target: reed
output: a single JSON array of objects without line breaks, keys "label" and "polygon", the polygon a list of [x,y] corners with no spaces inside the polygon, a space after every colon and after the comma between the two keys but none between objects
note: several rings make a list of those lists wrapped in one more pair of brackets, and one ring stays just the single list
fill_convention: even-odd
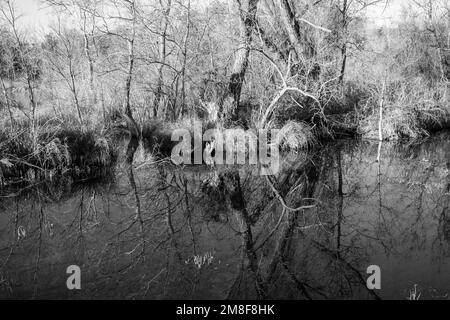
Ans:
[{"label": "reed", "polygon": [[79,126],[72,126],[54,119],[48,119],[39,125],[37,138],[34,145],[25,121],[15,126],[14,131],[7,127],[0,131],[0,174],[3,184],[13,181],[30,180],[52,177],[56,175],[69,174],[79,177],[90,176],[95,173],[113,167],[117,157],[117,148],[116,144],[106,131],[98,130],[93,128],[89,129]]}]

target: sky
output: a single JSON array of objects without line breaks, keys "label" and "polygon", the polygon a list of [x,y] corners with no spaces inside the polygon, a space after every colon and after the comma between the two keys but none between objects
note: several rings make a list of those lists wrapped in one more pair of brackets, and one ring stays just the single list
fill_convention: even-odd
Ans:
[{"label": "sky", "polygon": [[390,0],[388,6],[384,4],[370,7],[367,11],[367,16],[376,27],[386,27],[393,26],[398,23],[402,14],[403,8],[407,6],[410,0]]},{"label": "sky", "polygon": [[53,18],[52,17],[51,10],[44,5],[40,0],[13,0],[12,2],[18,14],[21,14],[20,25],[27,28],[27,30],[32,30],[33,32],[40,33],[44,32],[49,29],[50,22]]},{"label": "sky", "polygon": [[[45,33],[54,20],[50,9],[46,7],[41,0],[12,0],[17,9],[17,13],[22,13],[23,17],[20,22],[22,26],[27,27],[27,30],[32,30],[36,35]],[[390,0],[388,8],[383,5],[371,7],[366,13],[372,24],[376,27],[390,26],[395,25],[402,13],[402,7],[408,3],[408,0]]]}]

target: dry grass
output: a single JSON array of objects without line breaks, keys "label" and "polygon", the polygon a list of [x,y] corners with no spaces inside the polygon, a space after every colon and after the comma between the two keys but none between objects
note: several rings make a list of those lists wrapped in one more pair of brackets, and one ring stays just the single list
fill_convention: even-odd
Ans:
[{"label": "dry grass", "polygon": [[281,150],[296,150],[305,149],[313,145],[317,142],[315,137],[311,128],[308,124],[304,122],[289,121],[281,128],[277,137],[276,143],[280,146]]},{"label": "dry grass", "polygon": [[[385,98],[385,102],[382,125],[383,129],[383,138],[387,140],[412,139],[417,139],[429,135],[430,132],[447,128],[450,128],[450,107],[449,90],[446,84],[440,83],[429,86],[421,78],[415,78],[408,81],[396,80],[390,82]],[[360,120],[359,125],[359,130],[362,135],[368,138],[378,138],[379,104],[379,100],[374,98],[368,101],[366,110],[362,110],[364,115]]]},{"label": "dry grass", "polygon": [[88,176],[96,171],[100,171],[106,168],[110,168],[114,165],[117,155],[116,146],[106,133],[92,129],[81,128],[76,126],[65,127],[66,123],[53,119],[48,119],[40,122],[35,146],[28,125],[25,121],[16,125],[15,130],[6,129],[0,131],[0,170],[3,181],[26,179],[44,177],[49,172],[53,175],[69,173],[79,176]]}]

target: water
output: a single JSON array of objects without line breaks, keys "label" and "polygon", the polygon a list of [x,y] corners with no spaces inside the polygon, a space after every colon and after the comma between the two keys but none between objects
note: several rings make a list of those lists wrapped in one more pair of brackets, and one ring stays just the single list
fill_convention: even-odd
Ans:
[{"label": "water", "polygon": [[[136,186],[130,183],[130,174],[122,167],[117,170],[117,176],[112,180],[89,182],[60,181],[1,191],[0,206],[0,298],[90,299],[257,299],[408,299],[414,290],[423,299],[450,299],[450,133],[443,133],[417,145],[382,144],[381,161],[377,163],[378,144],[351,140],[334,142],[313,153],[299,154],[297,160],[271,180],[258,176],[252,168],[223,168],[214,170],[203,167],[183,168],[144,166],[132,172]],[[82,273],[82,291],[68,291],[66,285],[66,268],[71,265],[79,265]],[[381,290],[370,291],[366,288],[367,268],[370,264],[381,267]],[[288,207],[314,206],[297,212],[284,210],[269,181]]]}]

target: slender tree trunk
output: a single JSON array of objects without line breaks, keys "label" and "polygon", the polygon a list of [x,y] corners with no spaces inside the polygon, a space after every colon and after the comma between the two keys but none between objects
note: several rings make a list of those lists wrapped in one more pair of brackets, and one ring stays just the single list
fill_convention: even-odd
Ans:
[{"label": "slender tree trunk", "polygon": [[[138,148],[141,135],[140,128],[134,119],[131,107],[131,88],[133,76],[135,60],[135,49],[136,27],[136,9],[134,1],[128,1],[129,5],[129,10],[132,21],[132,25],[131,36],[127,39],[128,47],[128,68],[125,86],[125,101],[123,111],[125,120],[127,123],[127,127],[130,133],[130,140],[126,152],[126,161],[131,178],[130,183],[133,184],[133,172],[132,165],[135,153]],[[137,208],[139,208],[139,199],[137,199]]]},{"label": "slender tree trunk", "polygon": [[339,81],[342,85],[345,76],[347,60],[347,45],[345,44],[342,45],[341,52],[342,58],[340,74],[339,79]]},{"label": "slender tree trunk", "polygon": [[90,49],[90,43],[88,34],[84,31],[84,48],[86,57],[88,61],[89,69],[89,79],[90,95],[92,100],[92,104],[96,104],[97,102],[97,98],[95,89],[94,78],[94,63]]},{"label": "slender tree trunk", "polygon": [[10,116],[11,126],[14,127],[15,123],[14,117],[12,111],[11,102],[9,96],[7,92],[7,89],[3,79],[1,79],[2,86],[2,90],[4,97],[5,103],[7,107],[9,115]]},{"label": "slender tree trunk", "polygon": [[125,83],[125,101],[123,111],[126,116],[131,120],[133,120],[133,115],[131,107],[131,88],[133,76],[135,60],[135,47],[134,43],[136,34],[136,10],[134,1],[129,1],[130,6],[129,10],[131,15],[132,23],[132,29],[130,38],[127,39],[128,49],[128,66],[127,75]]},{"label": "slender tree trunk", "polygon": [[75,78],[75,74],[73,68],[72,61],[69,61],[69,68],[70,82],[69,86],[72,93],[72,94],[77,112],[78,118],[81,125],[83,125],[83,119],[81,110],[81,106],[78,99],[76,83]]},{"label": "slender tree trunk", "polygon": [[380,100],[379,107],[379,124],[378,122],[379,129],[379,140],[380,144],[379,145],[377,161],[379,162],[380,160],[381,145],[383,141],[383,129],[382,125],[383,121],[383,116],[384,102],[386,87],[386,79],[384,79]]},{"label": "slender tree trunk", "polygon": [[341,68],[340,72],[339,81],[342,85],[345,75],[347,59],[347,38],[348,30],[347,26],[348,26],[347,16],[348,4],[348,0],[344,0],[343,4],[342,13],[342,29],[343,35],[341,51]]},{"label": "slender tree trunk", "polygon": [[191,12],[191,0],[188,0],[187,9],[187,19],[186,23],[187,25],[187,29],[184,41],[183,61],[182,72],[182,102],[180,110],[180,117],[185,113],[186,105],[186,71],[187,55],[188,43],[190,34],[191,26],[190,16]]},{"label": "slender tree trunk", "polygon": [[[158,112],[160,107],[162,95],[162,91],[164,83],[164,65],[165,67],[167,53],[166,52],[166,45],[167,31],[169,23],[169,18],[171,7],[171,0],[168,0],[167,6],[165,8],[164,12],[164,16],[162,30],[160,41],[159,53],[160,59],[160,63],[157,70],[158,76],[157,84],[155,92],[155,97],[153,103],[153,117],[156,118],[158,117]],[[162,7],[163,5],[163,0],[159,0]]]},{"label": "slender tree trunk", "polygon": [[76,83],[74,75],[72,71],[70,71],[71,83],[71,89],[74,101],[77,111],[78,118],[81,125],[83,125],[83,119],[81,109],[81,105],[80,105],[77,93]]},{"label": "slender tree trunk", "polygon": [[337,227],[336,242],[336,251],[337,255],[340,255],[341,247],[342,233],[343,211],[344,196],[343,189],[343,183],[342,160],[342,150],[339,148],[336,155],[337,159],[338,184],[338,200],[337,211],[338,211],[336,227]]},{"label": "slender tree trunk", "polygon": [[124,112],[127,116],[131,118],[132,116],[131,103],[130,98],[131,100],[131,87],[133,75],[134,65],[135,61],[134,54],[134,39],[129,39],[128,42],[128,67],[126,80],[125,85],[125,97]]},{"label": "slender tree trunk", "polygon": [[33,145],[33,149],[36,149],[37,145],[37,120],[36,116],[37,104],[35,97],[34,89],[33,89],[31,77],[28,71],[27,72],[26,80],[29,94],[29,99],[31,104],[32,110],[32,133]]}]

